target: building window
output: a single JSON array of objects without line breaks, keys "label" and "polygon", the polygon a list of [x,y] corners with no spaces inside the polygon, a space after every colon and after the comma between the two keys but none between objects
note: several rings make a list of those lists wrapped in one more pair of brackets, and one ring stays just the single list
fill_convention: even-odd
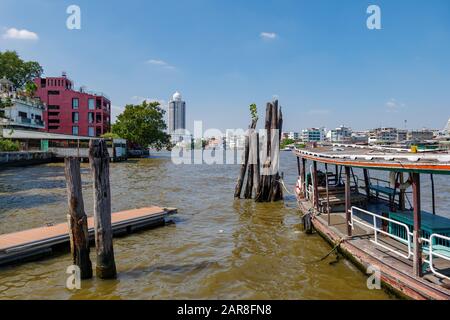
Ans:
[{"label": "building window", "polygon": [[78,123],[79,119],[79,113],[77,112],[73,112],[72,115],[72,122],[74,123]]},{"label": "building window", "polygon": [[23,118],[27,118],[27,114],[28,113],[19,111],[18,114],[19,117]]},{"label": "building window", "polygon": [[95,108],[95,99],[91,98],[89,98],[88,101],[88,106],[89,110],[94,110]]},{"label": "building window", "polygon": [[88,115],[88,122],[89,124],[93,124],[94,122],[94,114],[93,112],[89,112]]},{"label": "building window", "polygon": [[88,127],[88,135],[91,137],[93,137],[95,133],[94,128],[95,127]]},{"label": "building window", "polygon": [[79,105],[79,99],[77,98],[73,98],[72,101],[72,108],[74,109],[78,109]]},{"label": "building window", "polygon": [[58,95],[61,93],[57,90],[49,90],[48,93],[48,95]]},{"label": "building window", "polygon": [[72,134],[74,135],[78,135],[78,126],[73,126],[72,129]]}]

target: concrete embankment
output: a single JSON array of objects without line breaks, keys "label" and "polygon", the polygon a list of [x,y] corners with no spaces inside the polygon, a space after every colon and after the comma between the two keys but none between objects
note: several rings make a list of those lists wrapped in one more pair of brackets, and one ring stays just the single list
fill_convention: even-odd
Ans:
[{"label": "concrete embankment", "polygon": [[55,160],[54,154],[50,152],[32,151],[27,152],[0,152],[0,170],[7,167],[12,166],[18,166],[38,164],[43,163],[47,163],[51,162]]}]

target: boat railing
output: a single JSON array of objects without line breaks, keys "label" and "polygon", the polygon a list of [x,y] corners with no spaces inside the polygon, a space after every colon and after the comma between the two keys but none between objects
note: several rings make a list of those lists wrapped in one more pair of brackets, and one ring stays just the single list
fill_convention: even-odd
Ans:
[{"label": "boat railing", "polygon": [[[378,246],[387,250],[397,255],[406,259],[410,259],[413,255],[412,247],[411,242],[413,235],[406,224],[397,221],[369,211],[353,206],[350,210],[350,219],[349,224],[354,230],[355,224],[365,227],[374,232],[374,239],[369,240]],[[404,253],[395,248],[389,246],[380,242],[378,235],[381,234],[407,245],[407,254]],[[396,225],[400,228],[404,229],[405,233],[403,234],[407,235],[407,240],[382,229],[382,222],[384,221]],[[370,217],[371,223],[357,216],[358,212],[362,213]]]},{"label": "boat railing", "polygon": [[433,234],[428,238],[421,237],[422,243],[427,243],[427,246],[423,248],[425,252],[428,256],[428,258],[424,259],[424,262],[427,263],[432,273],[440,277],[450,280],[450,277],[447,275],[445,275],[435,269],[433,262],[433,258],[440,258],[450,262],[450,247],[448,246],[440,245],[439,243],[450,243],[450,237],[438,234]]}]

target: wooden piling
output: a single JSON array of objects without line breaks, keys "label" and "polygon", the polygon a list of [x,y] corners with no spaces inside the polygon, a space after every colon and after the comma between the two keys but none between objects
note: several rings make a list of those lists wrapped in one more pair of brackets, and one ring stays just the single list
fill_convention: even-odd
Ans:
[{"label": "wooden piling", "polygon": [[[281,138],[281,134],[283,119],[281,110],[278,107],[278,101],[276,100],[273,102],[266,105],[266,116],[265,127],[267,139],[266,140],[266,158],[263,165],[263,172],[260,181],[259,189],[255,198],[255,201],[259,202],[278,201],[283,199],[283,195],[280,176],[278,172],[273,173],[271,169],[279,167],[275,161],[278,161],[279,153],[279,145]],[[278,130],[278,134],[276,134],[276,130]]]},{"label": "wooden piling", "polygon": [[260,155],[259,140],[259,133],[255,131],[254,134],[253,132],[254,137],[252,140],[257,145],[254,147],[256,154],[256,162],[253,167],[253,176],[254,182],[253,184],[255,197],[258,189],[259,189],[260,181],[260,158],[259,153]]},{"label": "wooden piling", "polygon": [[[249,127],[249,131],[247,135],[246,133],[245,140],[243,159],[243,163],[241,165],[240,172],[237,183],[235,189],[234,198],[240,198],[245,177],[245,174],[247,170],[249,160],[250,148],[250,136],[251,132],[253,132],[256,127],[258,118],[254,119]],[[244,197],[247,198],[248,192],[249,187],[253,185],[253,181],[250,182],[247,176],[247,184]],[[250,197],[251,199],[251,194]]]},{"label": "wooden piling", "polygon": [[243,160],[242,158],[243,161],[241,165],[240,172],[237,183],[235,189],[234,197],[236,198],[240,198],[245,177],[245,175],[247,168],[249,156],[249,138],[247,134],[244,139],[245,139],[244,149]]},{"label": "wooden piling", "polygon": [[94,229],[96,246],[97,258],[96,275],[102,279],[110,279],[116,277],[116,268],[114,256],[112,237],[111,214],[111,197],[109,175],[109,156],[105,140],[100,139],[98,140],[91,140],[89,144],[89,160],[93,178],[94,200]]},{"label": "wooden piling", "polygon": [[69,213],[67,217],[69,226],[70,246],[74,264],[80,268],[81,275],[81,279],[88,279],[92,277],[92,264],[90,259],[89,232],[88,234],[87,216],[85,212],[82,191],[82,187],[79,158],[73,157],[65,158],[65,172]]}]

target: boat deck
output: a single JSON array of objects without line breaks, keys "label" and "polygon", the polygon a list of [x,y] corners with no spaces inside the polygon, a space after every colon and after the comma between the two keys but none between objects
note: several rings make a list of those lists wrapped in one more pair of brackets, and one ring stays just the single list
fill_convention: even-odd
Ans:
[{"label": "boat deck", "polygon": [[[378,267],[381,272],[381,278],[385,285],[392,289],[399,294],[415,299],[450,299],[450,281],[438,277],[429,271],[421,278],[417,278],[413,276],[413,263],[412,259],[406,259],[388,250],[378,246],[371,241],[375,238],[373,231],[358,225],[354,226],[352,238],[347,238],[347,226],[344,212],[330,213],[330,223],[328,226],[328,214],[323,214],[315,215],[312,221],[315,229],[328,241],[334,245],[340,243],[339,250],[350,259],[365,272],[370,265]],[[378,241],[403,253],[407,254],[407,246],[388,237],[378,234]],[[450,275],[450,267],[448,262],[434,258],[434,266],[442,273]],[[385,204],[375,203],[370,203],[367,208],[371,211],[383,210]],[[311,208],[309,201],[299,201],[302,211]]]},{"label": "boat deck", "polygon": [[[0,235],[0,265],[12,263],[35,258],[39,256],[50,254],[56,246],[64,246],[69,249],[70,236],[67,223],[59,223],[61,224],[51,225],[12,233]],[[178,210],[174,208],[164,208],[153,206],[143,208],[124,211],[113,213],[111,218],[113,233],[115,235],[130,233],[137,230],[164,224],[166,217],[170,214],[174,213]],[[88,228],[91,241],[94,236],[94,222],[93,217],[88,217]]]}]

